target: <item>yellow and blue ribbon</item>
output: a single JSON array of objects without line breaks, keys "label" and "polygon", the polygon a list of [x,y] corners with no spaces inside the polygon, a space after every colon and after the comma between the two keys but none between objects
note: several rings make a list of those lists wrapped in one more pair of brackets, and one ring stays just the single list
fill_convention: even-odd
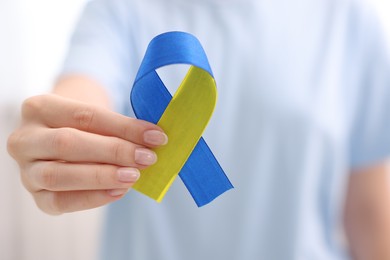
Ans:
[{"label": "yellow and blue ribbon", "polygon": [[[209,203],[221,194],[233,187],[205,141],[201,136],[209,121],[214,110],[217,98],[217,93],[215,81],[205,53],[200,43],[193,35],[182,32],[169,32],[157,36],[150,42],[136,77],[130,96],[132,106],[137,118],[156,123],[165,131],[169,138],[169,144],[155,149],[158,159],[157,163],[141,171],[141,176],[133,188],[160,202],[178,174],[199,207]],[[156,72],[158,68],[174,64],[187,64],[191,66],[186,76],[173,97],[171,95]]]}]

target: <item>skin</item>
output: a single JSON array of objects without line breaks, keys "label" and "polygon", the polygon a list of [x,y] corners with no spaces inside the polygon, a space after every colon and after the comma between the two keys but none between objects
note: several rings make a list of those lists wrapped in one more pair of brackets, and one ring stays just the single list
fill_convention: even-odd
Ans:
[{"label": "skin", "polygon": [[355,260],[385,260],[390,259],[390,180],[390,171],[389,162],[383,162],[370,166],[353,170],[350,177],[345,207],[345,228],[351,252]]},{"label": "skin", "polygon": [[112,112],[108,96],[96,82],[82,76],[69,76],[59,80],[55,87],[52,95],[45,95],[29,98],[22,104],[22,121],[20,127],[11,134],[8,140],[8,150],[11,155],[19,164],[22,181],[25,187],[33,196],[39,208],[49,214],[58,214],[88,209],[101,206],[119,199],[130,189],[139,177],[139,170],[155,163],[157,159],[155,153],[150,149],[166,143],[168,138],[159,127],[148,122],[131,118]]},{"label": "skin", "polygon": [[[114,113],[107,94],[98,83],[86,77],[78,75],[72,75],[60,79],[54,88],[53,94],[33,97],[26,100],[22,107],[22,121],[20,127],[13,132],[8,140],[8,151],[19,164],[22,182],[26,188],[33,196],[39,208],[49,214],[58,214],[88,209],[101,206],[119,199],[130,189],[139,177],[139,170],[153,164],[157,159],[150,149],[166,143],[168,138],[159,127],[153,124]],[[390,203],[383,203],[390,201],[390,189],[389,168],[384,161],[365,168],[352,170],[349,180],[345,206],[345,229],[351,252],[355,260],[390,260]],[[136,156],[137,149],[142,151],[141,156]]]}]

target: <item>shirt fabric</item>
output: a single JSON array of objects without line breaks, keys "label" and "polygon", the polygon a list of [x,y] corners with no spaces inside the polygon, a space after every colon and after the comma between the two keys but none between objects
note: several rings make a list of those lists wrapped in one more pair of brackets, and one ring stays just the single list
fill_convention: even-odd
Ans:
[{"label": "shirt fabric", "polygon": [[[131,87],[149,41],[158,34],[169,31],[184,31],[194,34],[204,46],[216,79],[219,95],[216,110],[204,135],[205,139],[235,187],[205,207],[198,208],[178,177],[161,204],[132,190],[124,198],[108,207],[101,259],[174,260],[227,259],[302,260],[349,259],[341,229],[342,210],[346,181],[351,169],[381,161],[390,154],[390,59],[381,37],[379,26],[369,9],[361,1],[335,0],[274,0],[187,1],[177,0],[96,0],[88,4],[76,29],[64,67],[63,74],[82,73],[95,79],[105,86],[115,102],[117,111],[133,117],[128,98]],[[170,90],[174,92],[183,75],[183,66],[172,66],[159,71]]]}]

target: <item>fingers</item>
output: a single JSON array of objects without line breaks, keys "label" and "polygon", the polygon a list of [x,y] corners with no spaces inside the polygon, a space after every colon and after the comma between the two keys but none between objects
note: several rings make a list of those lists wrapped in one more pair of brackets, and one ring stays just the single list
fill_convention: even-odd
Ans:
[{"label": "fingers", "polygon": [[68,99],[54,95],[44,95],[30,98],[23,103],[22,110],[22,114],[25,119],[34,120],[53,128],[69,127],[96,134],[116,137],[133,142],[140,145],[151,146],[164,145],[167,141],[167,137],[158,126],[148,122],[127,117],[103,108],[89,105],[84,103]]},{"label": "fingers", "polygon": [[149,149],[167,143],[167,137],[158,126],[141,120],[132,119],[99,107],[95,107],[90,105],[53,95],[45,95],[31,98],[25,101],[22,107],[22,125],[8,138],[7,147],[9,152],[20,165],[23,184],[32,194],[38,206],[47,213],[56,214],[87,209],[101,206],[121,198],[133,185],[139,176],[139,170],[155,163],[157,159],[156,154]]},{"label": "fingers", "polygon": [[139,169],[127,167],[126,168],[109,165],[99,164],[74,164],[70,163],[53,161],[49,162],[43,161],[42,161],[31,164],[22,174],[22,180],[27,189],[31,192],[35,192],[43,190],[54,191],[67,191],[90,190],[106,190],[129,189],[138,179],[140,175]]},{"label": "fingers", "polygon": [[[22,154],[31,161],[38,160],[60,160],[70,162],[84,162],[106,164],[135,167],[139,168],[154,164],[157,160],[156,154],[152,151],[143,147],[116,137],[104,136],[89,133],[71,128],[61,128],[57,129],[43,128],[24,129],[29,132],[29,136],[33,136],[33,138],[27,138],[19,139],[18,144],[14,148],[18,154]],[[22,136],[27,136],[27,134],[19,134]]]},{"label": "fingers", "polygon": [[139,170],[132,168],[122,168],[109,165],[78,164],[74,164],[63,162],[42,162],[34,162],[26,171],[22,171],[22,180],[27,189],[31,192],[39,208],[45,212],[51,214],[58,214],[95,208],[117,200],[123,197],[139,178]]},{"label": "fingers", "polygon": [[57,215],[59,214],[66,213],[94,208],[105,205],[109,203],[117,200],[121,198],[126,194],[127,190],[126,189],[122,190],[115,190],[116,194],[111,195],[111,191],[104,190],[88,191],[70,191],[56,192],[48,191],[44,190],[33,194],[35,200],[38,207],[43,211],[49,214]]}]

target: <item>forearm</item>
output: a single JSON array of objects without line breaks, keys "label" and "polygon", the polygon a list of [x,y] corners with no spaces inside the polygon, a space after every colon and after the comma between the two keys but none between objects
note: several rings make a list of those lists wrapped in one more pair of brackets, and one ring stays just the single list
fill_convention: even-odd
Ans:
[{"label": "forearm", "polygon": [[100,106],[105,108],[112,109],[112,103],[105,89],[97,82],[90,78],[86,76],[78,75],[71,75],[67,76],[60,77],[53,88],[53,93],[61,96],[73,99],[94,105]]},{"label": "forearm", "polygon": [[350,178],[345,211],[345,225],[351,251],[355,260],[390,260],[390,173],[388,164],[383,163],[375,166],[359,170],[353,173]]}]

